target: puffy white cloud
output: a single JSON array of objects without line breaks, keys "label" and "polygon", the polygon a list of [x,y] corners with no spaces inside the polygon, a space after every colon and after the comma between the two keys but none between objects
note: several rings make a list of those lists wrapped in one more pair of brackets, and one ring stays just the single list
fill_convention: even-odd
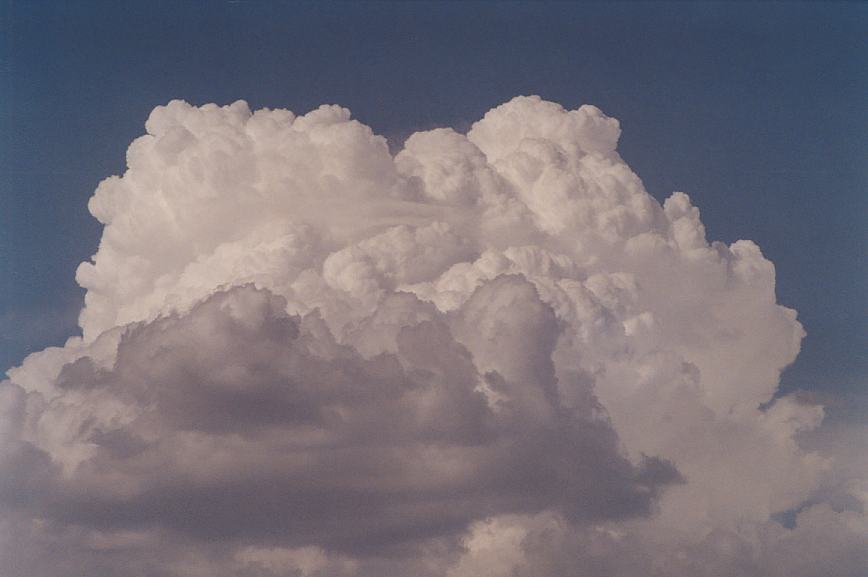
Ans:
[{"label": "puffy white cloud", "polygon": [[865,469],[840,464],[852,430],[821,443],[823,407],[796,396],[775,398],[780,373],[796,356],[803,333],[794,311],[776,304],[774,268],[753,242],[709,243],[697,209],[683,192],[657,204],[616,151],[619,123],[591,105],[571,111],[536,97],[520,97],[491,110],[465,136],[447,128],[413,134],[394,158],[385,141],[338,106],[324,106],[301,117],[283,109],[251,112],[245,102],[195,107],[178,100],[154,110],[128,152],[128,171],[101,183],[88,207],[105,226],[98,252],[76,274],[87,293],[80,320],[84,335],[26,358],[0,386],[0,569],[4,576],[91,574],[114,576],[430,575],[595,576],[862,575],[866,564]]}]

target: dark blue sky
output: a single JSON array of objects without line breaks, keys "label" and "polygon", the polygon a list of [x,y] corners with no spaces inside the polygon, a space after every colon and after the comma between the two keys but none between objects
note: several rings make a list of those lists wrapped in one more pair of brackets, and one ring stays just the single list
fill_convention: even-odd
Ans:
[{"label": "dark blue sky", "polygon": [[254,107],[283,107],[302,113],[322,103],[341,103],[397,146],[412,131],[447,125],[464,130],[488,109],[518,94],[537,94],[571,107],[591,102],[622,122],[621,154],[660,201],[675,189],[688,192],[701,209],[711,240],[755,239],[777,267],[779,302],[798,309],[809,334],[798,361],[784,376],[785,387],[856,393],[868,384],[868,4],[743,3],[469,3],[111,2],[2,0],[0,11],[0,223],[0,369],[16,364],[25,354],[74,335],[83,293],[74,282],[75,267],[95,251],[101,229],[85,205],[101,178],[123,172],[126,145],[140,134],[150,109],[177,97],[197,104],[245,99]]}]

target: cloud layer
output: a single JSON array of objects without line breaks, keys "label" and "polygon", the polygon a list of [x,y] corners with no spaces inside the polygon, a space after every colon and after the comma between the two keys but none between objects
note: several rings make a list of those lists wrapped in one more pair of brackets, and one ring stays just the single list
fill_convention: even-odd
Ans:
[{"label": "cloud layer", "polygon": [[30,356],[0,384],[0,571],[3,577],[93,575],[116,577],[372,576],[533,577],[863,576],[868,565],[868,487],[864,467],[837,464],[847,440],[805,448],[802,439],[822,424],[823,408],[796,396],[775,397],[781,370],[794,360],[804,333],[794,311],[776,304],[773,267],[753,242],[708,243],[699,213],[683,192],[657,204],[616,151],[620,124],[591,105],[571,111],[536,97],[519,97],[488,112],[465,136],[447,128],[413,134],[393,157],[385,141],[338,106],[324,106],[301,117],[283,109],[250,111],[245,102],[195,107],[177,100],[154,110],[127,153],[127,172],[101,182],[88,207],[105,227],[97,255],[79,267],[76,280],[88,291],[80,318],[83,336]]}]

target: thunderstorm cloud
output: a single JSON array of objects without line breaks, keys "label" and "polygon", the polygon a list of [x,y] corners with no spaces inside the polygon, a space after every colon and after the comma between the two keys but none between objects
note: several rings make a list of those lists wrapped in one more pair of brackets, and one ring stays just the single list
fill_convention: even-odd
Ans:
[{"label": "thunderstorm cloud", "polygon": [[101,182],[88,206],[104,227],[98,252],[76,271],[87,293],[80,317],[82,336],[29,356],[0,383],[0,576],[5,577],[712,577],[864,577],[868,561],[868,488],[865,461],[839,464],[864,428],[807,448],[800,440],[822,425],[824,408],[799,395],[776,395],[781,371],[796,358],[804,332],[793,310],[776,304],[774,268],[752,241],[708,242],[698,209],[679,191],[660,205],[616,152],[620,123],[589,104],[572,111],[537,97],[519,97],[488,112],[465,135],[447,128],[413,134],[393,156],[385,140],[337,106],[323,106],[300,117],[287,110],[250,110],[245,102],[195,107],[179,100],[156,108],[127,152],[127,171]]}]

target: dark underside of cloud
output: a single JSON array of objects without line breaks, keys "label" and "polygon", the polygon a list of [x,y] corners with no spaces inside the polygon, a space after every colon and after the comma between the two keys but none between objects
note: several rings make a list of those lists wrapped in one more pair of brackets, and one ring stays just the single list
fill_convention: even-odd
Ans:
[{"label": "dark underside of cloud", "polygon": [[[216,294],[186,313],[131,327],[121,336],[114,367],[102,371],[87,356],[65,366],[57,379],[61,394],[42,410],[56,419],[77,419],[76,440],[89,445],[90,453],[69,476],[50,466],[48,455],[24,443],[5,481],[8,507],[27,509],[48,520],[105,531],[159,529],[207,542],[257,540],[292,547],[315,545],[343,553],[372,554],[412,541],[462,534],[471,522],[500,514],[556,510],[577,523],[648,515],[659,489],[679,478],[672,465],[651,457],[634,467],[621,453],[610,423],[586,407],[566,408],[559,402],[550,355],[558,329],[553,312],[535,296],[535,288],[521,277],[501,277],[479,289],[465,307],[476,312],[473,322],[491,321],[488,301],[503,297],[518,299],[527,310],[496,346],[509,353],[509,379],[496,371],[480,372],[467,348],[454,339],[448,324],[468,321],[460,314],[402,326],[395,336],[397,351],[365,359],[352,346],[338,345],[316,312],[301,318],[287,315],[283,299],[247,286]],[[483,379],[498,393],[498,401],[490,406],[477,384]],[[551,337],[528,340],[521,327]],[[102,411],[123,415],[102,423]],[[536,348],[516,349],[515,344],[529,342]]]}]

